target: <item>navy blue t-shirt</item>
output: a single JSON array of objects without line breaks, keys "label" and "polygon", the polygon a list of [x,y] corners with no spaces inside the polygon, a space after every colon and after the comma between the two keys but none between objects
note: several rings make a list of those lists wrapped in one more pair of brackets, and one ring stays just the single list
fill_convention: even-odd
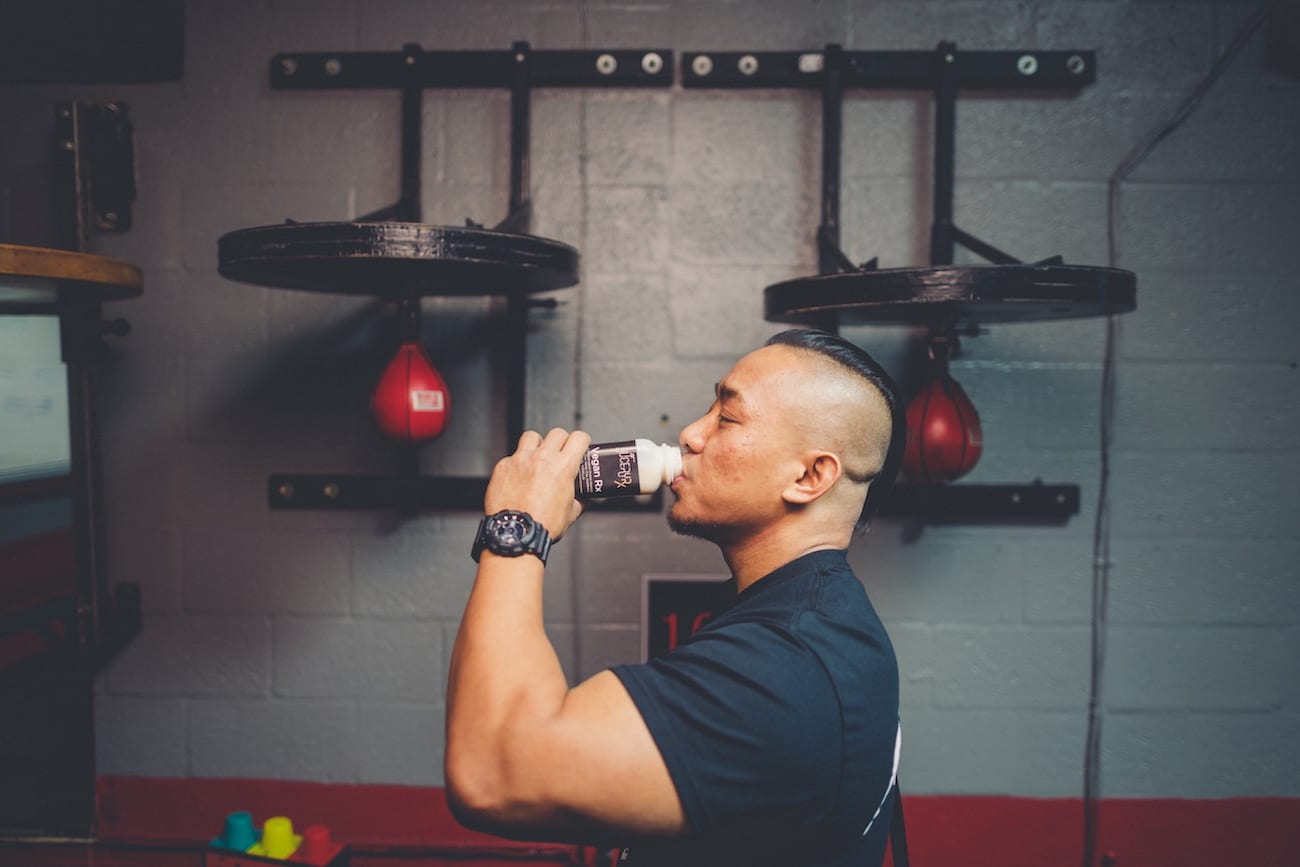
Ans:
[{"label": "navy blue t-shirt", "polygon": [[688,836],[636,846],[623,854],[628,865],[772,865],[776,867],[862,867],[882,864],[890,821],[899,737],[898,673],[894,651],[883,626],[841,550],[808,553],[747,587],[728,610],[708,621],[691,640],[661,659],[613,668],[640,711],[664,759],[682,803],[689,828]]}]

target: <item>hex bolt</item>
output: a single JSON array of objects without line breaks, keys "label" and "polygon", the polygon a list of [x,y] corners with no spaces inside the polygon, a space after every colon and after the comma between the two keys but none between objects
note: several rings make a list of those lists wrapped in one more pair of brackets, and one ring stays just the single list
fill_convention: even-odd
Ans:
[{"label": "hex bolt", "polygon": [[295,74],[298,68],[297,61],[293,58],[289,57],[285,57],[280,60],[280,67],[283,74],[287,76],[291,76]]},{"label": "hex bolt", "polygon": [[1019,57],[1017,61],[1017,69],[1022,75],[1031,76],[1037,72],[1038,66],[1038,60],[1032,55],[1025,54]]},{"label": "hex bolt", "polygon": [[946,53],[944,56],[944,62],[950,64],[954,63],[956,59],[955,54],[951,53]]},{"label": "hex bolt", "polygon": [[1064,494],[1057,494],[1055,498],[1058,504],[1065,504],[1066,499]]},{"label": "hex bolt", "polygon": [[413,55],[407,54],[409,55],[405,55],[403,59],[405,64],[409,66],[415,65],[416,61],[416,57]]},{"label": "hex bolt", "polygon": [[1066,68],[1071,74],[1080,75],[1085,71],[1086,67],[1085,60],[1079,55],[1075,54],[1066,59]]},{"label": "hex bolt", "polygon": [[611,54],[605,53],[597,57],[596,66],[598,72],[603,75],[611,75],[616,71],[618,63],[615,57]]},{"label": "hex bolt", "polygon": [[1010,497],[1012,504],[1019,504],[1021,501],[1021,494],[1017,492],[1013,492]]},{"label": "hex bolt", "polygon": [[693,73],[699,77],[707,77],[713,70],[713,60],[707,55],[702,54],[695,57],[692,62],[691,68]]},{"label": "hex bolt", "polygon": [[750,76],[754,75],[758,70],[759,64],[757,58],[748,54],[741,57],[738,62],[738,69],[743,75]]},{"label": "hex bolt", "polygon": [[277,489],[277,492],[282,498],[289,499],[293,497],[295,493],[295,489],[292,483],[285,482],[280,484]]},{"label": "hex bolt", "polygon": [[59,110],[59,117],[66,119],[71,117],[71,112],[68,108],[64,108]]},{"label": "hex bolt", "polygon": [[521,63],[525,62],[526,58],[525,54],[522,52],[517,52],[514,57],[516,63]]},{"label": "hex bolt", "polygon": [[61,147],[66,150],[71,151],[75,149],[74,141],[68,140],[62,140],[60,143]]},{"label": "hex bolt", "polygon": [[335,483],[331,482],[324,485],[322,491],[325,496],[330,499],[337,499],[340,493],[339,486]]},{"label": "hex bolt", "polygon": [[331,76],[337,76],[341,71],[342,65],[340,60],[336,58],[329,58],[324,65],[324,71]]},{"label": "hex bolt", "polygon": [[643,71],[650,75],[654,75],[660,72],[663,67],[663,59],[658,53],[650,52],[643,56],[641,64]]}]

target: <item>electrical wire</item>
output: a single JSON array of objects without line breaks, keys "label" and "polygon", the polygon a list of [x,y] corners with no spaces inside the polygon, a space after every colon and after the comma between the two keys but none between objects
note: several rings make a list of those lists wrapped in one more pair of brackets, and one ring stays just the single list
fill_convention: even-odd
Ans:
[{"label": "electrical wire", "polygon": [[[1084,764],[1084,812],[1083,867],[1094,867],[1100,830],[1100,798],[1101,700],[1105,661],[1107,604],[1109,587],[1110,547],[1109,456],[1113,431],[1115,391],[1115,357],[1118,329],[1116,316],[1108,316],[1106,323],[1099,427],[1100,470],[1093,538],[1091,636],[1091,668]],[[1107,221],[1108,265],[1117,267],[1117,234],[1120,186],[1160,144],[1186,121],[1199,106],[1208,92],[1262,24],[1280,0],[1270,0],[1255,11],[1170,119],[1132,149],[1112,174],[1108,182]]]}]

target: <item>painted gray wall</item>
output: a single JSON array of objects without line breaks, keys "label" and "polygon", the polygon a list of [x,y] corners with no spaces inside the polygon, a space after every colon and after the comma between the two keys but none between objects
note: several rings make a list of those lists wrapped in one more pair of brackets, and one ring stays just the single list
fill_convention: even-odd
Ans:
[{"label": "painted gray wall", "polygon": [[[231,283],[216,275],[216,238],[228,230],[284,220],[346,220],[397,199],[398,97],[387,92],[270,92],[267,59],[282,50],[503,48],[522,38],[539,48],[662,47],[674,49],[929,48],[943,38],[969,49],[1096,48],[1100,80],[1073,99],[991,94],[963,98],[958,107],[957,219],[966,229],[1024,257],[1106,263],[1106,180],[1135,143],[1170,115],[1253,9],[1253,3],[967,0],[949,2],[629,2],[191,1],[183,83],[125,87],[0,87],[0,225],[14,241],[31,238],[53,100],[126,98],[134,118],[140,193],[130,234],[95,237],[92,250],[142,265],[147,294],[110,310],[133,321],[131,337],[114,341],[102,378],[111,578],[144,585],[146,630],[99,681],[96,725],[102,774],[253,777],[440,785],[445,665],[474,572],[467,554],[477,516],[447,513],[402,523],[385,514],[268,512],[263,488],[269,472],[386,471],[393,454],[369,425],[367,394],[389,349],[376,343],[385,308],[369,300],[275,291]],[[1107,796],[1300,795],[1300,627],[1296,339],[1300,294],[1295,265],[1300,168],[1300,84],[1262,71],[1258,37],[1190,119],[1123,187],[1118,263],[1139,273],[1139,310],[1121,320],[1113,477],[1113,557],[1102,787]],[[761,287],[815,271],[820,108],[815,93],[667,91],[542,91],[533,100],[533,231],[580,248],[583,279],[554,312],[536,312],[529,342],[529,426],[580,425],[600,440],[642,435],[667,440],[709,404],[712,381],[779,326],[762,320]],[[880,522],[850,552],[897,643],[903,679],[906,784],[911,792],[1076,796],[1081,793],[1103,322],[1001,326],[966,342],[953,371],[982,412],[986,453],[970,482],[1080,482],[1083,510],[1064,527],[930,528],[910,543],[900,523]],[[637,657],[640,574],[723,570],[714,548],[670,535],[658,515],[589,515],[556,550],[547,579],[547,620],[563,663],[575,678]],[[878,254],[884,267],[923,263],[929,214],[929,99],[924,94],[857,91],[845,100],[843,246],[858,261]],[[508,101],[504,92],[430,91],[425,96],[424,206],[428,223],[495,222],[506,211]],[[423,454],[425,472],[485,473],[504,448],[500,369],[484,346],[501,305],[477,299],[425,302],[430,351],[452,387],[453,427]],[[846,332],[900,371],[907,336],[893,328]]]}]

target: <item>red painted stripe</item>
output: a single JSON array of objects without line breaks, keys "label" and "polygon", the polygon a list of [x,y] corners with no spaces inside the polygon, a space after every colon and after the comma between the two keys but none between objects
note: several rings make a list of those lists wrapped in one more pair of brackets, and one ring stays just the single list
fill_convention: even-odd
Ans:
[{"label": "red painted stripe", "polygon": [[[374,785],[347,785],[265,780],[104,777],[99,780],[99,836],[104,840],[207,841],[219,833],[226,813],[247,809],[259,824],[271,815],[288,815],[297,827],[325,823],[336,840],[368,847],[430,847],[487,851],[520,850],[576,851],[571,847],[517,842],[469,831],[454,821],[441,788]],[[1164,799],[1108,799],[1101,804],[1101,852],[1114,854],[1116,867],[1288,867],[1300,863],[1300,798],[1244,798],[1216,800]],[[1038,799],[997,796],[906,795],[905,801],[909,846],[913,867],[1073,867],[1081,862],[1082,802],[1078,799]]]}]

